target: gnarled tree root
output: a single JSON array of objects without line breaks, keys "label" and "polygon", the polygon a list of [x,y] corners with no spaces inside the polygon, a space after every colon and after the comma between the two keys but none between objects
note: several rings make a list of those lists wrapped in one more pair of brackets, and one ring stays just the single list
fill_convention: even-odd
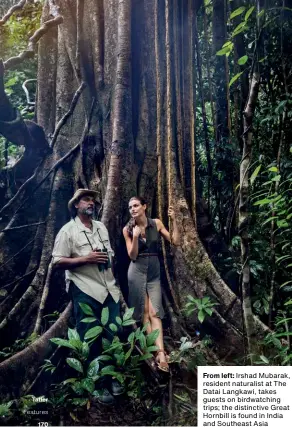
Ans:
[{"label": "gnarled tree root", "polygon": [[26,381],[33,380],[37,370],[46,358],[54,351],[55,347],[50,341],[51,338],[62,336],[65,334],[72,307],[72,303],[70,302],[57,321],[39,338],[26,348],[20,352],[1,363],[0,364],[0,392],[2,396],[8,397],[18,397],[20,393],[20,386]]}]

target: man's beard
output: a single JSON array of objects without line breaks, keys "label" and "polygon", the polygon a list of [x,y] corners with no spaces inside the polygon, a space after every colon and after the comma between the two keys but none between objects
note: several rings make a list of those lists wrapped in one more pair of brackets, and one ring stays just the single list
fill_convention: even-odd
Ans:
[{"label": "man's beard", "polygon": [[86,208],[82,209],[79,209],[79,213],[85,215],[89,216],[93,216],[94,210],[93,208]]}]

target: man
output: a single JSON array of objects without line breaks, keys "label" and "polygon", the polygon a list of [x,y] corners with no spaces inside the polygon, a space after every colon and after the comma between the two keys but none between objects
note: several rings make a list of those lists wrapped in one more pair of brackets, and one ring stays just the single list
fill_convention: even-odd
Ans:
[{"label": "man", "polygon": [[[68,204],[68,208],[74,218],[62,227],[56,238],[53,253],[53,265],[58,268],[66,269],[66,289],[72,299],[74,315],[78,332],[82,341],[88,329],[100,324],[99,322],[87,323],[81,321],[86,316],[78,303],[85,303],[91,307],[97,319],[101,319],[101,313],[104,306],[109,308],[109,323],[116,323],[116,317],[120,315],[119,294],[111,268],[111,259],[114,254],[110,244],[108,232],[104,224],[98,221],[92,220],[98,192],[86,189],[78,189]],[[100,403],[111,404],[115,403],[113,395],[123,394],[123,388],[118,381],[110,381],[108,376],[108,384],[104,381],[100,385],[98,400]],[[90,360],[95,358],[102,352],[101,336],[90,346]],[[112,339],[111,331],[106,328],[107,339]]]}]

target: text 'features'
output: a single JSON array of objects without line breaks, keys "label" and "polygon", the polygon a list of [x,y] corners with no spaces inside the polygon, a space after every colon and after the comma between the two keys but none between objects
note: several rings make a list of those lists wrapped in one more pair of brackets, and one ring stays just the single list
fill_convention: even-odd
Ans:
[{"label": "text 'features'", "polygon": [[231,366],[227,367],[217,366],[198,366],[198,427],[292,427],[292,367],[264,366]]}]

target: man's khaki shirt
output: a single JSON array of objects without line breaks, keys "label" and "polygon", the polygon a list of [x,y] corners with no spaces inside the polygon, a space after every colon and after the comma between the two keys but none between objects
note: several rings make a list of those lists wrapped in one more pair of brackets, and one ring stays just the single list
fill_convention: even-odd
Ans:
[{"label": "man's khaki shirt", "polygon": [[[53,264],[57,264],[61,257],[72,258],[86,256],[94,249],[102,249],[106,246],[110,259],[114,254],[110,244],[108,232],[104,224],[98,221],[92,221],[92,230],[86,228],[78,216],[62,227],[56,237],[53,253]],[[118,302],[120,293],[115,281],[111,268],[99,272],[98,264],[87,264],[65,271],[66,279],[66,290],[68,291],[70,280],[74,282],[79,289],[99,302],[103,303],[110,292],[115,302]]]}]

